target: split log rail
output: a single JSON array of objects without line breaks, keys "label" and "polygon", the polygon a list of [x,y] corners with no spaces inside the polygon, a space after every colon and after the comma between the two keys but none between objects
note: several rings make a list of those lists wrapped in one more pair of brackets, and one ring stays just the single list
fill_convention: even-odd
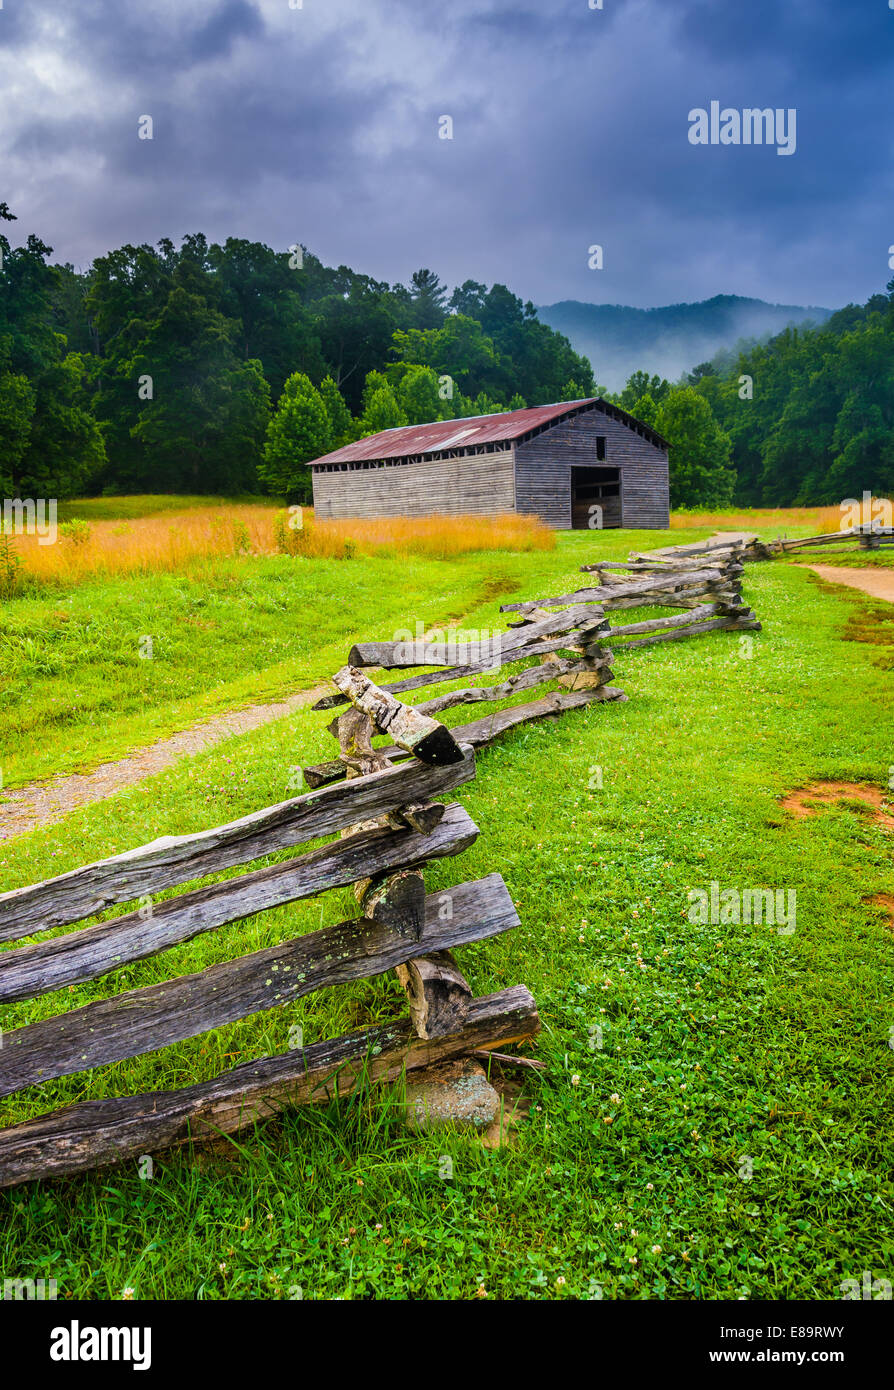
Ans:
[{"label": "split log rail", "polygon": [[894,545],[894,528],[876,521],[804,538],[789,539],[778,537],[770,541],[761,541],[755,536],[729,537],[719,536],[686,545],[664,547],[650,552],[630,552],[629,561],[638,568],[656,568],[671,564],[676,565],[689,561],[695,563],[737,557],[741,562],[768,560],[784,555],[818,547],[837,546],[855,542],[861,550],[871,550]]},{"label": "split log rail", "polygon": [[[359,916],[188,975],[119,993],[0,1033],[0,1097],[160,1049],[267,1010],[287,1006],[314,990],[395,971],[407,995],[409,1019],[245,1063],[214,1079],[178,1090],[85,1101],[0,1130],[0,1187],[83,1171],[150,1152],[241,1130],[289,1106],[319,1102],[349,1091],[363,1078],[386,1081],[436,1062],[527,1041],[539,1030],[536,1005],[522,985],[476,1000],[452,953],[454,948],[507,931],[519,923],[503,879],[496,873],[436,895],[425,892],[425,863],[460,853],[474,843],[479,831],[463,808],[436,800],[475,778],[475,751],[513,727],[595,703],[627,700],[611,683],[616,652],[717,630],[761,628],[740,592],[749,542],[735,541],[588,565],[589,586],[549,598],[506,604],[508,629],[462,647],[440,640],[359,643],[333,681],[336,690],[313,708],[338,711],[328,727],[339,747],[333,760],[304,769],[308,793],[198,834],[168,837],[34,885],[0,894],[0,943],[20,943],[0,952],[0,1008],[104,977],[217,928],[331,890],[353,885]],[[559,688],[448,730],[435,716],[457,706],[500,702],[543,685]],[[408,705],[399,695],[489,674],[496,678],[490,686],[466,685]],[[682,612],[613,626],[606,615],[620,609],[668,607]],[[239,873],[154,901],[157,894],[236,869]],[[374,669],[417,672],[377,685],[366,674]],[[139,908],[89,923],[98,913],[137,902]],[[327,835],[340,837],[311,850],[292,852]],[[259,859],[284,854],[273,864],[251,868]]]},{"label": "split log rail", "polygon": [[[612,652],[603,643],[610,629],[601,605],[590,601],[587,593],[555,613],[530,604],[519,622],[508,630],[461,646],[462,660],[458,661],[456,641],[397,641],[362,643],[351,648],[347,666],[333,678],[338,693],[321,698],[312,708],[323,711],[364,700],[363,708],[375,713],[364,695],[365,669],[399,670],[417,667],[437,668],[376,687],[382,697],[391,697],[434,684],[440,685],[489,672],[501,678],[492,686],[469,686],[434,696],[411,707],[420,718],[427,718],[459,705],[497,702],[548,683],[561,687],[537,699],[494,712],[450,730],[456,740],[479,749],[513,727],[601,701],[626,700],[624,692],[610,684]],[[344,746],[337,759],[303,768],[306,785],[320,787],[346,775]],[[394,739],[394,744],[377,751],[390,762],[405,758],[409,747],[398,738],[387,712],[374,729]],[[502,669],[535,658],[537,663],[501,676]],[[343,732],[336,719],[328,728],[341,743]]]},{"label": "split log rail", "polygon": [[684,610],[674,616],[649,618],[630,624],[605,625],[599,636],[610,643],[615,660],[627,649],[692,637],[716,630],[760,630],[761,626],[751,608],[742,598],[743,561],[738,550],[729,555],[715,558],[687,557],[655,563],[641,558],[627,562],[596,562],[582,567],[582,572],[595,575],[598,585],[548,599],[504,605],[504,611],[515,611],[527,615],[566,604],[589,606],[603,614],[630,608],[666,607]]},{"label": "split log rail", "polygon": [[[462,806],[434,801],[475,778],[475,748],[430,717],[352,673],[338,681],[352,707],[338,718],[339,760],[346,779],[199,834],[162,839],[46,881],[0,894],[0,941],[18,943],[0,953],[0,1006],[106,976],[206,932],[325,891],[355,884],[359,916],[162,983],[128,990],[0,1033],[0,1096],[158,1050],[263,1011],[287,1006],[310,992],[396,970],[408,992],[410,1018],[243,1064],[212,1080],[178,1090],[84,1101],[0,1130],[0,1187],[76,1173],[179,1145],[237,1132],[290,1106],[324,1101],[349,1092],[361,1081],[395,1080],[405,1071],[529,1040],[540,1029],[534,1000],[522,986],[476,1000],[450,952],[456,947],[492,937],[518,925],[517,915],[500,874],[427,895],[423,867],[430,860],[459,854],[476,841],[478,829]],[[234,867],[245,872],[155,902],[152,895]],[[261,868],[248,868],[254,861],[335,833],[341,838]],[[387,732],[407,761],[396,765],[370,745],[372,732]],[[50,936],[44,934],[138,900],[140,909]]]}]

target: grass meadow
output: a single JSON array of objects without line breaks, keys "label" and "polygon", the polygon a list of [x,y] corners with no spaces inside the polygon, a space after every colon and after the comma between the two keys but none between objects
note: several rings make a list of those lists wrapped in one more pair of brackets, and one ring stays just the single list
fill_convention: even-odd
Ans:
[{"label": "grass meadow", "polygon": [[[779,804],[786,793],[825,778],[890,786],[894,607],[819,582],[804,568],[780,561],[747,566],[744,593],[765,626],[760,634],[719,633],[619,655],[614,680],[630,698],[514,731],[478,756],[478,779],[457,794],[482,832],[471,851],[426,870],[430,891],[498,870],[522,917],[517,930],[456,952],[476,995],[525,983],[538,1001],[543,1029],[532,1050],[549,1068],[524,1080],[525,1111],[512,1144],[493,1151],[461,1132],[413,1133],[401,1123],[399,1086],[333,1108],[305,1108],[216,1146],[159,1155],[145,1180],[135,1164],[0,1193],[0,1276],[57,1278],[60,1297],[200,1299],[316,1298],[839,1299],[842,1280],[894,1272],[892,1145],[894,930],[883,896],[894,893],[891,838],[855,797],[798,818]],[[561,533],[550,548],[475,548],[446,557],[385,547],[344,559],[264,552],[212,554],[154,574],[98,574],[36,588],[0,607],[0,757],[7,786],[95,765],[220,710],[314,686],[343,663],[349,643],[416,626],[502,627],[499,603],[573,589],[581,564],[668,542],[664,532]],[[0,887],[13,888],[162,836],[200,830],[287,797],[295,766],[333,756],[326,715],[304,710],[213,747],[54,826],[0,843]],[[151,1055],[43,1085],[0,1102],[0,1123],[9,1124],[82,1099],[188,1085],[254,1056],[286,1050],[294,1023],[309,1043],[402,1014],[405,1000],[395,978],[388,976],[318,994]],[[348,889],[242,921],[94,982],[0,1011],[3,1030],[246,953],[355,914]],[[791,936],[766,925],[699,925],[688,920],[689,889],[794,888],[798,920]],[[732,516],[688,519],[692,539],[742,524]],[[811,535],[815,517],[797,518],[787,533]],[[153,659],[139,657],[143,636],[153,635]],[[473,717],[459,707],[443,717],[451,725]],[[775,535],[776,520],[746,527]]]}]

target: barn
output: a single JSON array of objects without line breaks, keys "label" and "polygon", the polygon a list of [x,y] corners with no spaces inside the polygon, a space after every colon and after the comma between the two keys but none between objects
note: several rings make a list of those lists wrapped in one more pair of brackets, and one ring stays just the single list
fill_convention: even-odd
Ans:
[{"label": "barn", "polygon": [[668,444],[659,434],[623,410],[598,397],[477,417],[389,429],[354,442],[311,462],[315,513],[319,518],[337,518],[516,513],[536,515],[556,529],[612,527],[658,529],[669,525]]}]

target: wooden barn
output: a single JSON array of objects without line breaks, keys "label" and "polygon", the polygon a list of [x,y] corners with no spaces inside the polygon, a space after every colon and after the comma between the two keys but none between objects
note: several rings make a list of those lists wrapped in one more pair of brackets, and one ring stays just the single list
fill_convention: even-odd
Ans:
[{"label": "wooden barn", "polygon": [[384,430],[312,461],[314,507],[318,518],[335,518],[516,513],[534,514],[556,529],[615,527],[654,529],[669,525],[668,444],[659,434],[621,409],[597,397],[588,399],[477,417]]}]

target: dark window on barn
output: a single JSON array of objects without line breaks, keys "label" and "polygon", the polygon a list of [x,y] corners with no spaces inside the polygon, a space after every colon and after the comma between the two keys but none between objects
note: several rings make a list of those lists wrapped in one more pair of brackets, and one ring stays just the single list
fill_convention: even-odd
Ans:
[{"label": "dark window on barn", "polygon": [[605,460],[606,456],[606,436],[596,436],[596,456],[597,460]]}]

